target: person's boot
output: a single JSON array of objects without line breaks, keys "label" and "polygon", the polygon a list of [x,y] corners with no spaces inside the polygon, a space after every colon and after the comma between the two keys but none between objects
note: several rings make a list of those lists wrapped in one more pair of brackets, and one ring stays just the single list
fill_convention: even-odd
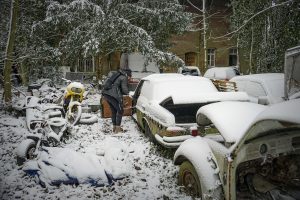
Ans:
[{"label": "person's boot", "polygon": [[114,133],[118,133],[123,132],[123,128],[122,130],[121,126],[115,126],[115,130]]},{"label": "person's boot", "polygon": [[115,132],[116,128],[115,124],[114,126],[113,124],[113,131],[111,132]]}]

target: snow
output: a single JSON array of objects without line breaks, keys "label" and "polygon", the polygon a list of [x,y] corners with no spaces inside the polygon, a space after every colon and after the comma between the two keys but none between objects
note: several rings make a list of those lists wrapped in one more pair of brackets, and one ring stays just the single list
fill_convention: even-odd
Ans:
[{"label": "snow", "polygon": [[204,93],[197,92],[199,93],[191,93],[188,97],[188,98],[177,93],[174,95],[172,95],[172,97],[174,104],[182,104],[201,103],[213,102],[222,101],[248,101],[249,99],[248,95],[244,92],[213,92],[209,93],[203,92]]},{"label": "snow", "polygon": [[[59,185],[59,184],[67,182],[75,184],[89,183],[97,186],[110,183],[114,180],[122,178],[128,175],[130,170],[126,165],[125,158],[127,154],[125,150],[120,143],[114,141],[108,145],[102,145],[106,147],[104,150],[104,156],[99,156],[92,153],[80,153],[68,148],[44,147],[37,159],[27,162],[23,168],[24,171],[36,174],[44,185],[51,184]],[[107,144],[107,139],[102,142]]]},{"label": "snow", "polygon": [[[0,193],[1,199],[16,199],[18,198],[31,200],[46,199],[192,199],[183,192],[182,188],[177,185],[178,167],[173,165],[172,158],[163,152],[159,146],[153,145],[137,127],[135,122],[129,117],[123,117],[122,125],[126,132],[119,134],[113,134],[110,119],[104,119],[100,117],[100,111],[91,114],[97,116],[98,122],[90,125],[82,124],[77,125],[72,128],[70,136],[56,149],[52,149],[51,153],[56,152],[57,156],[50,157],[46,154],[31,163],[36,163],[42,159],[49,160],[56,160],[60,157],[58,152],[60,152],[62,159],[55,161],[57,170],[43,166],[45,170],[42,174],[47,181],[63,176],[60,169],[57,165],[66,162],[74,162],[75,168],[73,172],[68,166],[67,170],[74,173],[78,173],[81,181],[86,180],[88,173],[92,173],[94,177],[98,176],[104,178],[101,175],[101,170],[105,169],[117,177],[126,177],[120,180],[116,180],[112,185],[105,185],[102,187],[91,186],[90,182],[77,185],[62,184],[58,186],[47,185],[45,188],[40,185],[35,177],[29,176],[20,167],[16,165],[16,153],[18,145],[24,140],[24,135],[28,134],[25,117],[6,113],[1,109],[0,114],[1,121],[11,121],[8,123],[0,123],[0,141],[1,145],[0,156]],[[103,166],[99,166],[99,171],[84,171],[78,170],[87,166],[93,168],[93,164],[87,164],[86,160],[98,159],[100,156]],[[88,97],[87,101],[91,103],[99,101],[99,93]],[[73,160],[70,158],[77,158]],[[52,174],[53,171],[57,173]]]},{"label": "snow", "polygon": [[[181,74],[155,74],[145,77],[144,80],[151,80],[151,85],[149,82],[149,87],[146,89],[148,94],[148,99],[154,99],[159,102],[163,101],[169,97],[172,97],[174,102],[178,99],[179,103],[180,101],[188,101],[191,103],[198,102],[198,95],[201,95],[201,93],[206,93],[219,92],[210,80],[206,78],[193,76],[185,76]],[[145,82],[143,87],[147,87],[146,82]],[[184,102],[182,103],[188,103]]]},{"label": "snow", "polygon": [[214,103],[200,108],[197,113],[197,121],[199,121],[199,115],[205,116],[210,119],[210,120],[215,126],[223,137],[224,137],[225,141],[229,143],[233,143],[238,142],[240,138],[241,138],[255,118],[259,113],[266,109],[266,106],[261,105],[248,102],[220,102],[218,103]]},{"label": "snow", "polygon": [[[245,83],[250,82],[260,83],[265,91],[266,95],[269,97],[270,103],[278,103],[283,101],[284,93],[284,74],[282,73],[264,73],[262,74],[255,74],[240,76],[233,77],[230,81],[243,83],[242,82],[244,81]],[[259,94],[258,89],[257,87],[255,91],[253,87],[251,91],[252,94],[250,95],[258,97],[255,94]],[[242,89],[241,87],[241,91],[250,91],[250,89]],[[247,87],[248,86],[246,84],[245,87]]]},{"label": "snow", "polygon": [[255,123],[262,120],[271,119],[282,121],[284,121],[292,123],[296,123],[300,124],[300,99],[293,99],[295,100],[291,100],[276,104],[272,105],[269,109],[265,110],[265,111],[258,115],[253,123]]},{"label": "snow", "polygon": [[232,67],[215,67],[208,69],[203,76],[207,78],[214,79],[220,79],[224,80],[227,79],[227,80],[231,79],[231,78],[236,76],[236,75]]}]

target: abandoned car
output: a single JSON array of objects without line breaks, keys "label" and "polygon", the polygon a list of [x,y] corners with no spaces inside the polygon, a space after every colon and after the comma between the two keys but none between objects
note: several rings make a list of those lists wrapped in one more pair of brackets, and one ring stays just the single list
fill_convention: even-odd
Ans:
[{"label": "abandoned car", "polygon": [[214,67],[207,69],[203,76],[210,79],[217,80],[225,80],[227,81],[236,76],[239,76],[240,74],[238,67],[234,66],[230,67]]},{"label": "abandoned car", "polygon": [[268,105],[281,102],[284,101],[284,74],[282,73],[264,73],[262,74],[255,74],[240,76],[233,77],[230,81],[236,83],[236,88],[237,86],[238,91],[242,91],[247,93],[251,102],[258,103],[264,105]]},{"label": "abandoned car", "polygon": [[145,133],[153,142],[157,142],[166,147],[177,147],[186,139],[197,135],[198,131],[196,125],[196,111],[202,106],[214,102],[233,100],[248,101],[248,97],[246,93],[242,92],[219,92],[214,85],[209,79],[197,76],[185,76],[181,74],[155,74],[142,78],[134,93],[131,95],[136,109],[134,116],[138,124]]},{"label": "abandoned car", "polygon": [[[174,156],[174,164],[180,165],[179,174],[179,184],[184,186],[188,193],[194,196],[199,196],[203,199],[225,199],[229,200],[242,199],[300,199],[300,99],[296,99],[268,106],[261,105],[248,102],[222,102],[210,104],[200,108],[197,114],[197,125],[202,128],[202,137],[198,136],[183,142],[177,150]],[[219,111],[217,115],[215,111]]]}]

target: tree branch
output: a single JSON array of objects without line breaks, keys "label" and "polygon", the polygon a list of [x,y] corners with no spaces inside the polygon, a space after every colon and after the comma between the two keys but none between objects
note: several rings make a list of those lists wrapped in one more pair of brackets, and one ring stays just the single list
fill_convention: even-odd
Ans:
[{"label": "tree branch", "polygon": [[211,38],[214,39],[218,39],[224,37],[226,37],[238,32],[248,24],[253,19],[259,15],[273,8],[286,5],[287,4],[294,1],[295,0],[288,0],[288,1],[275,5],[273,5],[260,11],[252,16],[247,20],[246,19],[246,23],[245,21],[244,24],[237,29],[231,32],[221,36]]}]

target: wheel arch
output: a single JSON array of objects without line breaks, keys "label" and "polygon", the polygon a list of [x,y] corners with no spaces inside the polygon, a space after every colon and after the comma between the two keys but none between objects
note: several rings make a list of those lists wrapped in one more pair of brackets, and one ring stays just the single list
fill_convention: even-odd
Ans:
[{"label": "wheel arch", "polygon": [[183,142],[175,153],[174,158],[174,165],[180,165],[185,161],[189,161],[194,167],[200,181],[204,199],[211,199],[209,198],[218,199],[223,199],[223,194],[221,184],[219,177],[219,168],[215,158],[206,140],[200,137],[195,137],[197,138],[190,139]]},{"label": "wheel arch", "polygon": [[142,124],[143,128],[142,126],[143,131],[145,131],[145,126],[147,122],[148,125],[150,129],[149,120],[144,116],[142,119]]}]

